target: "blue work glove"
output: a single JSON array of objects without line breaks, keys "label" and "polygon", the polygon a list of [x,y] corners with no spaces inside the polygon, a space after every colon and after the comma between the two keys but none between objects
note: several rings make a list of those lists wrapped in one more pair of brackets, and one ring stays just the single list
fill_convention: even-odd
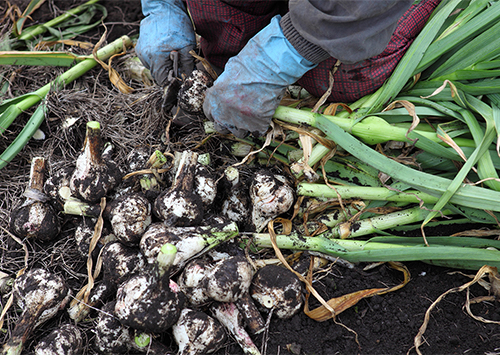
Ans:
[{"label": "blue work glove", "polygon": [[294,83],[308,71],[314,68],[315,64],[303,58],[295,49],[285,37],[279,23],[280,15],[272,19],[270,24],[263,29],[249,41],[239,54],[228,61],[223,73],[207,91],[203,107],[205,115],[214,122],[216,130],[222,133],[228,133],[228,131],[241,138],[250,133],[256,136],[263,136],[268,129],[273,115],[281,100],[288,86]]},{"label": "blue work glove", "polygon": [[[177,51],[179,55],[179,72],[189,75],[194,67],[194,59],[188,52],[195,48],[196,42],[194,30],[184,4],[181,0],[141,0],[142,9],[143,13],[146,17],[141,21],[139,38],[135,48],[138,56],[146,68],[150,69],[151,73],[157,84],[162,86],[167,83],[168,75],[173,68],[173,62],[169,55],[173,51]],[[177,76],[181,73],[174,73]]]}]

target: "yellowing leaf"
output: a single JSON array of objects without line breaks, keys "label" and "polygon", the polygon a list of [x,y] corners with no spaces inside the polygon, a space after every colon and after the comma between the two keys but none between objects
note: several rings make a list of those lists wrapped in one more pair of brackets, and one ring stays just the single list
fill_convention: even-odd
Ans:
[{"label": "yellowing leaf", "polygon": [[14,25],[14,30],[16,35],[20,35],[22,33],[22,29],[27,18],[46,1],[44,0],[32,0],[28,5],[19,19],[18,19]]},{"label": "yellowing leaf", "polygon": [[23,51],[0,51],[0,65],[18,65],[41,66],[63,66],[68,67],[89,57],[86,56],[78,56],[72,53],[64,52],[43,52],[37,51],[33,52]]},{"label": "yellowing leaf", "polygon": [[36,50],[42,50],[47,49],[52,47],[56,44],[64,44],[69,46],[73,46],[88,50],[92,49],[94,46],[92,43],[88,42],[77,41],[69,39],[65,39],[67,40],[44,41],[39,42],[35,47]]}]

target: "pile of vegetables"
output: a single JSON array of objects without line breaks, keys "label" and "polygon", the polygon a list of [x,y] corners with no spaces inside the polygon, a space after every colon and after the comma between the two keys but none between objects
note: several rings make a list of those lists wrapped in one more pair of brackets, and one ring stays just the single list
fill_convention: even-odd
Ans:
[{"label": "pile of vegetables", "polygon": [[[34,157],[25,203],[10,214],[10,232],[19,237],[50,244],[60,236],[61,224],[68,216],[78,216],[79,222],[72,237],[87,264],[88,282],[68,305],[71,292],[61,276],[34,268],[17,277],[11,291],[23,314],[2,354],[20,354],[33,329],[64,308],[76,324],[94,315],[95,351],[114,355],[133,350],[152,353],[205,354],[218,350],[230,334],[248,355],[261,353],[251,339],[266,329],[266,317],[290,318],[303,308],[304,285],[311,292],[310,286],[299,274],[279,265],[256,265],[254,251],[270,248],[312,252],[313,256],[340,258],[352,263],[418,261],[461,269],[478,270],[483,266],[500,267],[500,242],[490,236],[498,236],[500,202],[500,76],[500,1],[443,1],[383,87],[350,105],[325,105],[311,109],[303,99],[294,99],[290,105],[278,107],[274,115],[276,129],[273,138],[232,138],[233,155],[247,156],[240,165],[215,166],[197,150],[140,152],[128,152],[128,166],[114,162],[112,142],[103,142],[100,122],[88,121],[83,149],[71,168],[46,173],[44,158]],[[0,103],[0,133],[4,132],[21,113],[41,101],[50,90],[63,87],[97,64],[96,58],[78,58],[78,64],[38,91]],[[0,170],[24,147],[45,118],[47,106],[42,102],[17,138],[0,156]],[[59,339],[67,346],[66,353],[77,353],[83,338],[77,326],[64,324],[39,343],[34,353],[43,353]],[[432,236],[427,233],[430,227],[454,224],[481,225],[489,232],[473,230],[466,236]],[[122,38],[96,52],[96,57],[104,60],[131,43],[130,38]],[[196,86],[194,75],[179,95],[200,94],[211,82]],[[158,339],[167,333],[178,346],[168,348]],[[178,102],[200,102],[200,97],[179,97]],[[10,59],[0,52],[0,64]],[[414,237],[403,236],[413,230]],[[282,227],[273,229],[278,220]]]},{"label": "pile of vegetables", "polygon": [[[155,175],[163,187],[150,194],[151,184],[144,184],[145,175],[131,170],[141,165],[130,163],[127,172],[113,161],[109,145],[103,142],[100,123],[89,121],[83,147],[72,169],[64,168],[45,179],[45,164],[42,158],[33,159],[31,180],[28,187],[28,200],[11,214],[11,230],[16,236],[44,243],[59,239],[61,230],[57,214],[80,219],[72,237],[88,267],[88,282],[72,300],[67,310],[70,318],[76,322],[87,321],[93,309],[102,309],[95,323],[96,351],[103,353],[119,353],[130,350],[147,351],[141,344],[147,338],[151,342],[156,335],[170,332],[177,342],[179,353],[204,353],[218,349],[226,341],[224,328],[231,332],[246,353],[259,354],[244,326],[253,334],[262,333],[266,324],[252,298],[270,286],[260,287],[250,295],[250,288],[256,269],[235,243],[230,251],[210,251],[239,236],[239,226],[255,231],[263,229],[262,222],[231,220],[221,212],[223,203],[215,204],[216,196],[223,200],[235,191],[225,191],[224,186],[234,186],[222,170],[219,177],[203,157],[192,151],[175,152],[170,163],[160,151],[153,152],[148,161],[159,159],[163,173]],[[61,304],[46,300],[50,294],[43,282],[50,282],[50,274],[38,276],[30,284],[23,280],[31,271],[16,279],[14,296],[26,314],[2,352],[11,355],[20,353],[33,328],[66,307],[67,299]],[[248,216],[257,215],[270,220],[289,210],[293,203],[292,189],[283,177],[260,167],[248,182],[239,186],[241,195],[247,197]],[[61,335],[76,338],[80,336],[66,324],[60,329]],[[296,279],[291,286],[300,297],[302,286]],[[61,282],[61,299],[70,292],[59,275]],[[154,342],[158,353],[170,351],[162,343]],[[302,299],[295,300],[294,313],[298,312]],[[35,305],[24,305],[24,299],[30,299]],[[23,295],[28,292],[36,292],[31,298]],[[42,200],[47,209],[41,209]],[[285,274],[286,269],[278,267]],[[281,308],[277,303],[273,308]]]}]

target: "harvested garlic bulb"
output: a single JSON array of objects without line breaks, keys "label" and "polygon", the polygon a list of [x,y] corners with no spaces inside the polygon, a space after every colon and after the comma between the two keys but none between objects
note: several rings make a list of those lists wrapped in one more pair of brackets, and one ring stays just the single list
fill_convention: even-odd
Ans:
[{"label": "harvested garlic bulb", "polygon": [[286,212],[292,207],[294,200],[294,193],[292,188],[287,184],[286,180],[283,176],[270,173],[269,171],[261,170],[256,173],[253,179],[250,189],[250,196],[252,203],[252,221],[256,232],[262,231],[269,221],[281,214]]},{"label": "harvested garlic bulb", "polygon": [[185,151],[177,156],[178,166],[172,187],[159,195],[155,201],[153,208],[155,214],[169,226],[193,226],[199,224],[203,217],[203,204],[201,199],[197,194],[193,192],[194,177],[198,156],[197,152]]},{"label": "harvested garlic bulb", "polygon": [[214,352],[224,344],[226,337],[224,329],[220,323],[211,317],[201,311],[197,311],[186,308],[182,310],[178,321],[172,328],[174,338],[179,346],[178,355],[199,355]]},{"label": "harvested garlic bulb", "polygon": [[77,198],[87,202],[93,203],[97,202],[116,186],[121,181],[121,173],[119,168],[111,159],[104,160],[102,156],[101,128],[99,123],[95,121],[87,122],[86,136],[83,151],[76,160],[76,167],[70,179],[70,188],[73,195]]},{"label": "harvested garlic bulb", "polygon": [[138,245],[142,236],[152,221],[151,205],[144,195],[137,193],[130,193],[120,197],[111,203],[110,218],[109,217],[115,237],[125,245],[134,246]]},{"label": "harvested garlic bulb", "polygon": [[23,205],[12,212],[10,216],[10,227],[14,234],[20,237],[34,238],[43,242],[53,240],[59,235],[60,229],[60,224],[56,213],[52,206],[48,203],[48,197],[43,193],[44,179],[46,168],[45,163],[45,159],[41,157],[36,157],[32,160],[29,184],[25,194],[27,198]]},{"label": "harvested garlic bulb", "polygon": [[252,297],[263,309],[268,310],[273,309],[273,314],[280,318],[289,318],[296,314],[301,309],[302,303],[302,297],[303,287],[298,277],[289,270],[283,267],[275,265],[266,265],[255,273],[250,289],[250,293]]},{"label": "harvested garlic bulb", "polygon": [[170,280],[170,275],[169,270],[175,258],[176,250],[175,246],[167,243],[162,247],[153,270],[149,270],[134,277],[123,283],[118,289],[115,308],[115,314],[122,324],[140,330],[148,332],[164,332],[177,322],[185,301],[184,295],[180,291],[177,285]]}]

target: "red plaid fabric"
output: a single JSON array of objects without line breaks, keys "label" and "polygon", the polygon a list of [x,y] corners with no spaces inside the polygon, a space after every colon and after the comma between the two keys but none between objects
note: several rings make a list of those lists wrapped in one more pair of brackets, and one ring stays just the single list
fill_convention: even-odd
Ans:
[{"label": "red plaid fabric", "polygon": [[[187,4],[195,24],[197,32],[202,37],[201,46],[204,56],[213,64],[222,68],[230,57],[234,56],[242,49],[249,39],[269,23],[271,18],[277,14],[283,14],[283,2],[273,1],[187,0]],[[430,15],[441,0],[423,0],[419,3],[414,5],[402,16],[386,49],[377,56],[355,64],[341,64],[334,76],[334,84],[332,92],[328,99],[329,102],[352,102],[377,90],[390,75],[415,38],[422,29]],[[336,62],[336,58],[329,58],[304,75],[297,83],[313,95],[318,97],[322,96],[329,86],[329,72]]]}]

